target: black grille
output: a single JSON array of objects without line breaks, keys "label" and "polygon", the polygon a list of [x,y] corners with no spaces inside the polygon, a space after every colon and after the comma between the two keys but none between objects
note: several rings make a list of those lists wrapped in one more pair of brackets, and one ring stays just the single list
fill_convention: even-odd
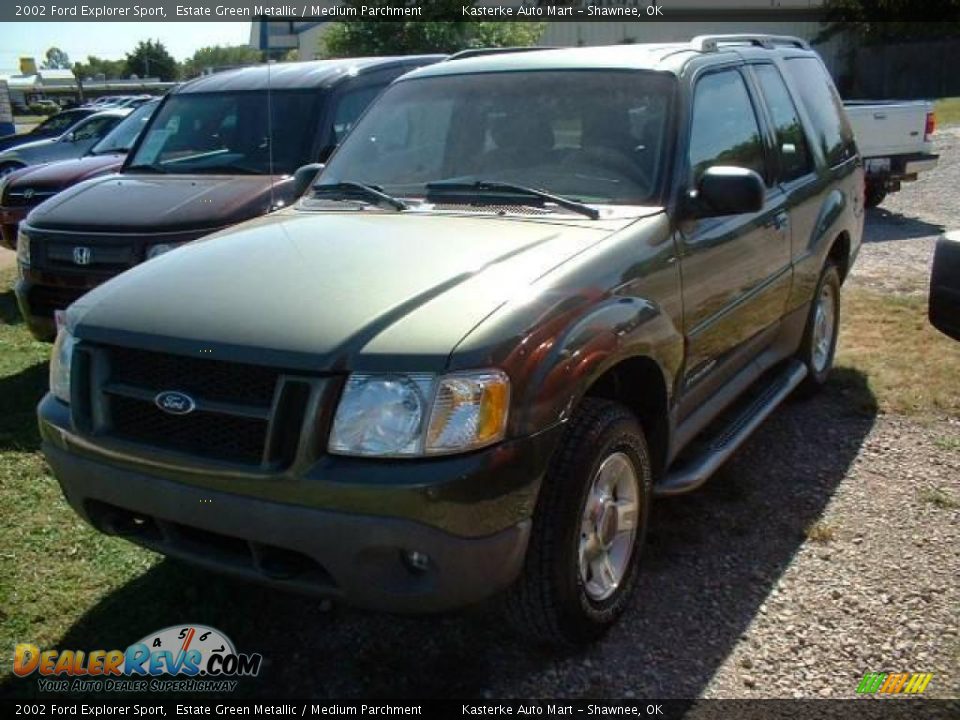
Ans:
[{"label": "black grille", "polygon": [[267,420],[252,419],[217,413],[197,411],[181,416],[170,415],[160,410],[151,402],[113,395],[111,402],[112,428],[115,435],[122,438],[216,458],[259,465],[262,457],[267,429]]},{"label": "black grille", "polygon": [[[45,247],[47,261],[51,267],[66,266],[75,269],[86,267],[100,271],[111,270],[123,270],[133,266],[137,261],[134,247],[130,244],[116,245],[93,244],[87,245],[81,239],[74,243],[48,243]],[[76,248],[81,248],[85,255],[84,262],[80,264],[76,262],[75,253]]]},{"label": "black grille", "polygon": [[134,349],[116,347],[111,349],[111,381],[158,392],[168,390],[181,391],[205,400],[257,406],[263,408],[270,407],[280,372],[275,369],[252,365],[166,354]]},{"label": "black grille", "polygon": [[33,207],[41,203],[56,194],[56,191],[38,191],[31,193],[26,193],[22,191],[8,191],[3,200],[3,205],[7,207],[15,208],[26,207]]}]

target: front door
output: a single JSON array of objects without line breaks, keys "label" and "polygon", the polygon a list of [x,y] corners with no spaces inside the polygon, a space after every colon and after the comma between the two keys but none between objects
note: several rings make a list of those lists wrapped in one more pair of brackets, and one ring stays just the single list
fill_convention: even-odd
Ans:
[{"label": "front door", "polygon": [[785,307],[791,284],[791,242],[785,195],[775,182],[770,145],[766,140],[760,113],[741,68],[730,68],[704,74],[695,84],[688,159],[689,187],[696,187],[701,174],[710,166],[734,166],[755,170],[768,184],[764,207],[757,213],[702,219],[683,225],[679,236],[683,285],[684,321],[687,356],[682,392],[684,399],[681,416],[695,409],[757,355],[773,337]]}]

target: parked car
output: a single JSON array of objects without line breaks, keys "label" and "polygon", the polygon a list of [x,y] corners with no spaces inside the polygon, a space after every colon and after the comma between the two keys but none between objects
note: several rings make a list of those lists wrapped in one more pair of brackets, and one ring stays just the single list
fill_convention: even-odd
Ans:
[{"label": "parked car", "polygon": [[153,96],[147,95],[139,95],[137,96],[131,96],[123,98],[116,102],[112,103],[112,107],[127,108],[136,108],[153,99]]},{"label": "parked car", "polygon": [[[88,108],[79,108],[70,110],[66,110],[48,118],[26,133],[9,135],[0,137],[0,151],[4,151],[17,146],[39,140],[58,137],[67,132],[80,121],[92,114],[95,110]],[[4,175],[5,169],[0,165],[0,176]]]},{"label": "parked car", "polygon": [[700,37],[689,44],[567,49],[477,56],[424,67],[395,82],[366,112],[323,170],[312,193],[295,207],[191,243],[97,288],[71,306],[53,352],[50,392],[38,407],[44,452],[74,510],[100,530],[235,575],[376,608],[420,612],[459,607],[502,592],[514,621],[538,640],[570,645],[594,639],[618,618],[635,586],[652,497],[697,488],[795,388],[813,391],[825,384],[834,359],[842,284],[859,249],[864,218],[862,168],[843,107],[819,57],[802,40],[762,36]]},{"label": "parked car", "polygon": [[0,177],[23,167],[62,160],[79,158],[104,137],[125,117],[132,111],[128,109],[111,109],[95,113],[85,118],[58,137],[23,144],[0,153]]},{"label": "parked car", "polygon": [[121,167],[126,154],[158,105],[160,99],[155,99],[150,103],[142,105],[121,121],[114,129],[95,145],[81,158],[32,166],[15,171],[0,178],[0,244],[15,250],[19,224],[33,208],[69,186],[89,178],[114,172]]},{"label": "parked car", "polygon": [[929,299],[929,317],[931,324],[944,334],[956,340],[960,340],[960,232],[947,232],[938,240],[935,250],[931,276]]},{"label": "parked car", "polygon": [[169,93],[125,161],[120,176],[100,177],[77,184],[37,207],[20,227],[31,239],[32,263],[17,286],[17,297],[28,326],[38,339],[54,339],[54,313],[94,286],[139,263],[180,244],[231,225],[289,205],[299,197],[335,145],[368,104],[389,82],[410,69],[437,61],[444,56],[413,56],[393,58],[348,59],[249,67],[197,79]]},{"label": "parked car", "polygon": [[38,99],[31,102],[29,106],[34,111],[46,114],[58,113],[61,109],[59,104],[55,100],[43,98],[45,99]]},{"label": "parked car", "polygon": [[864,163],[866,174],[866,207],[871,208],[880,205],[888,193],[899,191],[903,182],[915,181],[920,173],[936,168],[939,157],[932,152],[932,138],[936,125],[933,102],[924,101],[847,101],[845,105]]}]

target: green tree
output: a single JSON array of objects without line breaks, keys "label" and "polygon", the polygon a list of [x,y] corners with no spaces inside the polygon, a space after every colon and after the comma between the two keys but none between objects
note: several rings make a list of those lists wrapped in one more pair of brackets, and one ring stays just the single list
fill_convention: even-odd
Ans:
[{"label": "green tree", "polygon": [[188,79],[199,75],[208,68],[219,69],[257,64],[263,60],[260,51],[246,45],[232,46],[215,46],[199,48],[193,55],[183,63],[183,78]]},{"label": "green tree", "polygon": [[825,26],[814,42],[821,42],[841,33],[849,33],[867,44],[877,44],[891,41],[902,42],[954,37],[960,36],[960,0],[924,0],[921,5],[914,0],[825,0],[824,6],[828,17]]},{"label": "green tree", "polygon": [[[488,47],[514,47],[534,45],[542,34],[544,27],[542,23],[514,22],[490,22],[465,20],[450,22],[418,21],[404,22],[359,20],[333,24],[321,37],[319,51],[324,57],[370,56],[421,53],[450,53],[469,48]],[[461,7],[474,3],[457,0],[433,0],[428,9],[434,16],[459,17]],[[380,6],[394,4],[381,0],[345,0],[344,6]]]},{"label": "green tree", "polygon": [[82,81],[89,79],[95,79],[101,75],[107,80],[124,78],[128,75],[127,70],[127,64],[125,60],[112,60],[104,59],[94,56],[88,56],[86,62],[75,62],[73,66],[74,75]]},{"label": "green tree", "polygon": [[68,54],[59,48],[55,47],[50,47],[45,54],[45,59],[41,66],[44,69],[70,69],[71,63]]},{"label": "green tree", "polygon": [[142,78],[149,77],[157,77],[162,81],[170,81],[178,78],[180,69],[176,60],[171,56],[162,43],[158,40],[152,41],[148,40],[139,42],[132,52],[126,55],[126,64],[128,73]]}]

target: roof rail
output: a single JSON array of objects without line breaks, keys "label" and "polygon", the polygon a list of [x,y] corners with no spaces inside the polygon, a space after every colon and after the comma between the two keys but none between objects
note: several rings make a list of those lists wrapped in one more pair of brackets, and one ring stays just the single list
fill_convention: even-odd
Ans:
[{"label": "roof rail", "polygon": [[740,44],[746,44],[767,49],[773,49],[777,46],[790,46],[806,50],[811,49],[808,43],[801,38],[790,36],[758,34],[720,34],[716,35],[702,35],[694,38],[689,42],[693,49],[702,52],[717,52],[721,45]]},{"label": "roof rail", "polygon": [[450,55],[446,60],[446,62],[482,56],[512,53],[529,52],[545,50],[558,49],[550,46],[523,46],[521,47],[505,47],[483,48],[475,48],[463,50]]}]

